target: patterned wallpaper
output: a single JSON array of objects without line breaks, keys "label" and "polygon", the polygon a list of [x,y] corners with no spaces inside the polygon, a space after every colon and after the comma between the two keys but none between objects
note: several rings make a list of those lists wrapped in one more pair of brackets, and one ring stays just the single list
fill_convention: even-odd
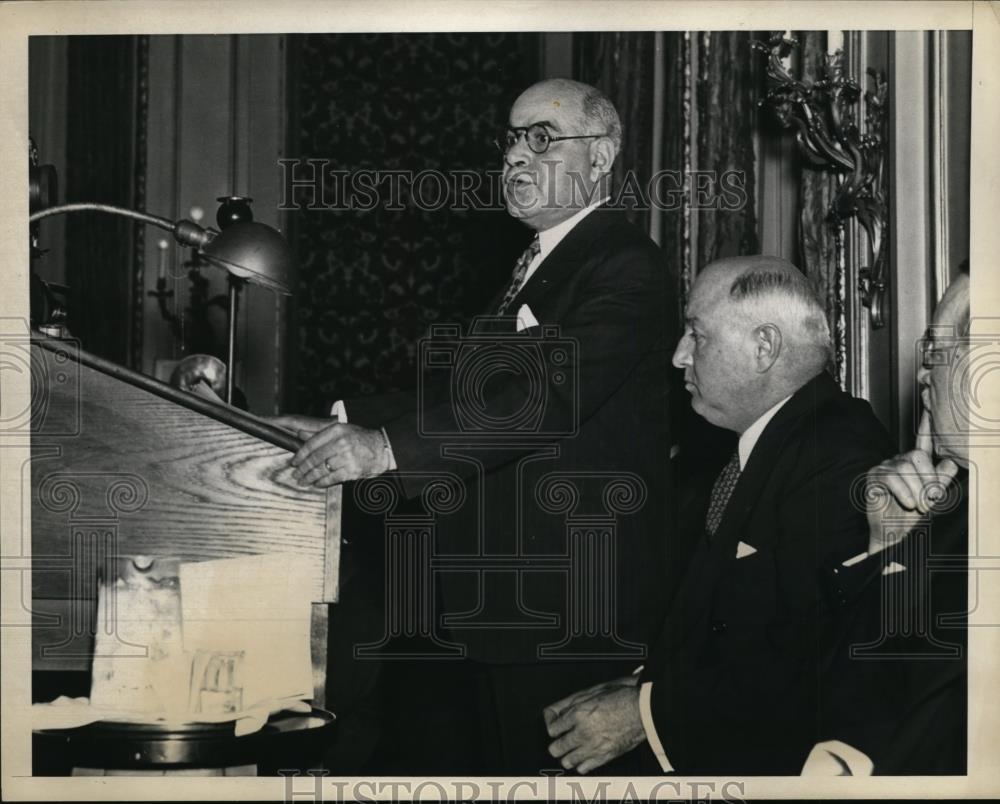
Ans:
[{"label": "patterned wallpaper", "polygon": [[[431,323],[454,320],[477,312],[506,278],[530,234],[499,207],[451,212],[449,200],[439,204],[438,180],[427,176],[419,186],[423,200],[440,209],[421,209],[404,197],[396,209],[388,208],[390,184],[408,185],[406,178],[370,182],[379,189],[379,201],[370,209],[298,209],[287,214],[299,275],[293,301],[292,372],[290,410],[323,414],[333,399],[398,389],[414,383],[416,344]],[[501,163],[492,141],[515,96],[535,79],[538,35],[510,33],[483,34],[321,34],[290,38],[290,96],[289,151],[292,158],[326,160],[337,171],[475,171],[483,177]],[[322,203],[343,208],[345,177],[327,175]],[[477,195],[489,199],[485,186]]]}]

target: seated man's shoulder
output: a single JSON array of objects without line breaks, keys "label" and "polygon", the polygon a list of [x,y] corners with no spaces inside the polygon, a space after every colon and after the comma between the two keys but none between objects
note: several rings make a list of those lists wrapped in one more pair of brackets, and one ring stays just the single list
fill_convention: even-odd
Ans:
[{"label": "seated man's shoulder", "polygon": [[836,444],[839,439],[847,439],[851,441],[875,440],[883,442],[887,448],[892,446],[889,435],[885,427],[878,418],[869,402],[852,396],[846,393],[839,393],[818,408],[817,415],[818,431],[825,442]]},{"label": "seated man's shoulder", "polygon": [[861,465],[867,468],[876,464],[896,451],[891,438],[868,402],[840,393],[822,402],[811,412],[801,417],[795,422],[785,446],[797,456],[800,463],[822,466]]}]

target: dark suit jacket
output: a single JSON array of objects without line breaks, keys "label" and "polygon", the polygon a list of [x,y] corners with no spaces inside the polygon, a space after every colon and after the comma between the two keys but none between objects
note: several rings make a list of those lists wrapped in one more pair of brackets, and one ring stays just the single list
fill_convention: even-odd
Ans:
[{"label": "dark suit jacket", "polygon": [[[875,774],[964,774],[966,767],[967,690],[967,635],[968,473],[963,469],[951,486],[947,506],[951,508],[911,531],[899,544],[847,567],[831,567],[827,577],[828,590],[839,614],[835,621],[827,700],[827,739],[838,739],[864,752],[873,762]],[[883,576],[883,568],[895,563],[906,569]]]},{"label": "dark suit jacket", "polygon": [[[448,473],[462,479],[464,502],[457,511],[437,518],[436,556],[519,556],[520,563],[484,573],[472,566],[463,571],[445,566],[438,575],[446,615],[468,614],[481,628],[450,620],[451,637],[468,646],[470,657],[495,662],[536,662],[540,645],[556,643],[567,634],[571,593],[568,568],[554,565],[551,559],[569,556],[568,520],[592,530],[614,525],[614,548],[598,557],[614,603],[610,615],[622,640],[645,644],[655,632],[656,612],[661,609],[664,540],[672,528],[667,517],[672,496],[669,467],[668,389],[676,316],[670,269],[662,252],[618,212],[598,208],[577,224],[546,258],[510,305],[507,317],[492,327],[485,351],[447,346],[455,357],[445,375],[414,392],[346,402],[350,421],[386,429],[397,464],[396,478],[408,497],[418,496],[433,474]],[[559,488],[548,484],[563,475],[576,489],[576,503],[562,510]],[[541,326],[516,333],[515,313],[527,303]],[[607,488],[616,477],[631,485],[643,504],[633,511],[627,495]],[[480,427],[477,422],[516,420],[518,412],[541,411],[512,426]],[[456,425],[458,416],[472,413],[473,424]],[[482,373],[466,372],[478,359]]]},{"label": "dark suit jacket", "polygon": [[[765,427],[739,479],[713,539],[705,538],[704,519],[714,475],[695,480],[697,490],[682,514],[679,532],[693,535],[691,543],[675,549],[674,563],[686,562],[656,648],[641,679],[652,682],[652,717],[669,762],[682,774],[798,774],[823,725],[819,712],[824,646],[821,637],[833,614],[822,587],[823,570],[867,549],[865,515],[851,504],[851,489],[857,478],[893,452],[891,441],[867,403],[847,396],[825,372],[798,390]],[[751,556],[735,558],[740,541],[757,549]]]}]

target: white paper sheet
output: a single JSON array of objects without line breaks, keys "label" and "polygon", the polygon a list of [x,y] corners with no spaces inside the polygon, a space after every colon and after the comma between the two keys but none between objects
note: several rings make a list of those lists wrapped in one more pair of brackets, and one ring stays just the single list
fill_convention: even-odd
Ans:
[{"label": "white paper sheet", "polygon": [[248,709],[266,700],[299,697],[309,698],[313,694],[310,646],[310,586],[302,581],[309,573],[308,558],[288,554],[270,554],[181,564],[180,579],[184,650],[193,654],[196,650],[243,651],[245,656],[242,666],[243,708]]}]

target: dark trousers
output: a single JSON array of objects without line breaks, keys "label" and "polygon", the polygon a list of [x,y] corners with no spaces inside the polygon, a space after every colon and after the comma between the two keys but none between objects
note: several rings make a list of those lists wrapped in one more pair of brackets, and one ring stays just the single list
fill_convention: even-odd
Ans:
[{"label": "dark trousers", "polygon": [[[469,661],[429,661],[411,660],[383,663],[383,739],[366,771],[376,775],[443,776],[537,776],[545,771],[566,773],[547,749],[552,740],[547,734],[542,709],[581,689],[627,675],[635,668],[634,663],[595,661],[575,663],[560,662],[526,665],[493,665]],[[591,773],[595,775],[638,775],[651,772],[638,748]]]},{"label": "dark trousers", "polygon": [[[549,753],[548,746],[552,741],[547,732],[543,714],[544,708],[582,689],[630,674],[635,668],[636,664],[614,661],[585,661],[581,662],[552,662],[524,665],[492,665],[469,663],[476,682],[476,696],[481,738],[484,751],[482,773],[489,775],[514,776],[535,776],[545,771],[562,771],[559,760]],[[633,751],[594,771],[597,775],[633,775],[642,772],[637,752]]]}]

